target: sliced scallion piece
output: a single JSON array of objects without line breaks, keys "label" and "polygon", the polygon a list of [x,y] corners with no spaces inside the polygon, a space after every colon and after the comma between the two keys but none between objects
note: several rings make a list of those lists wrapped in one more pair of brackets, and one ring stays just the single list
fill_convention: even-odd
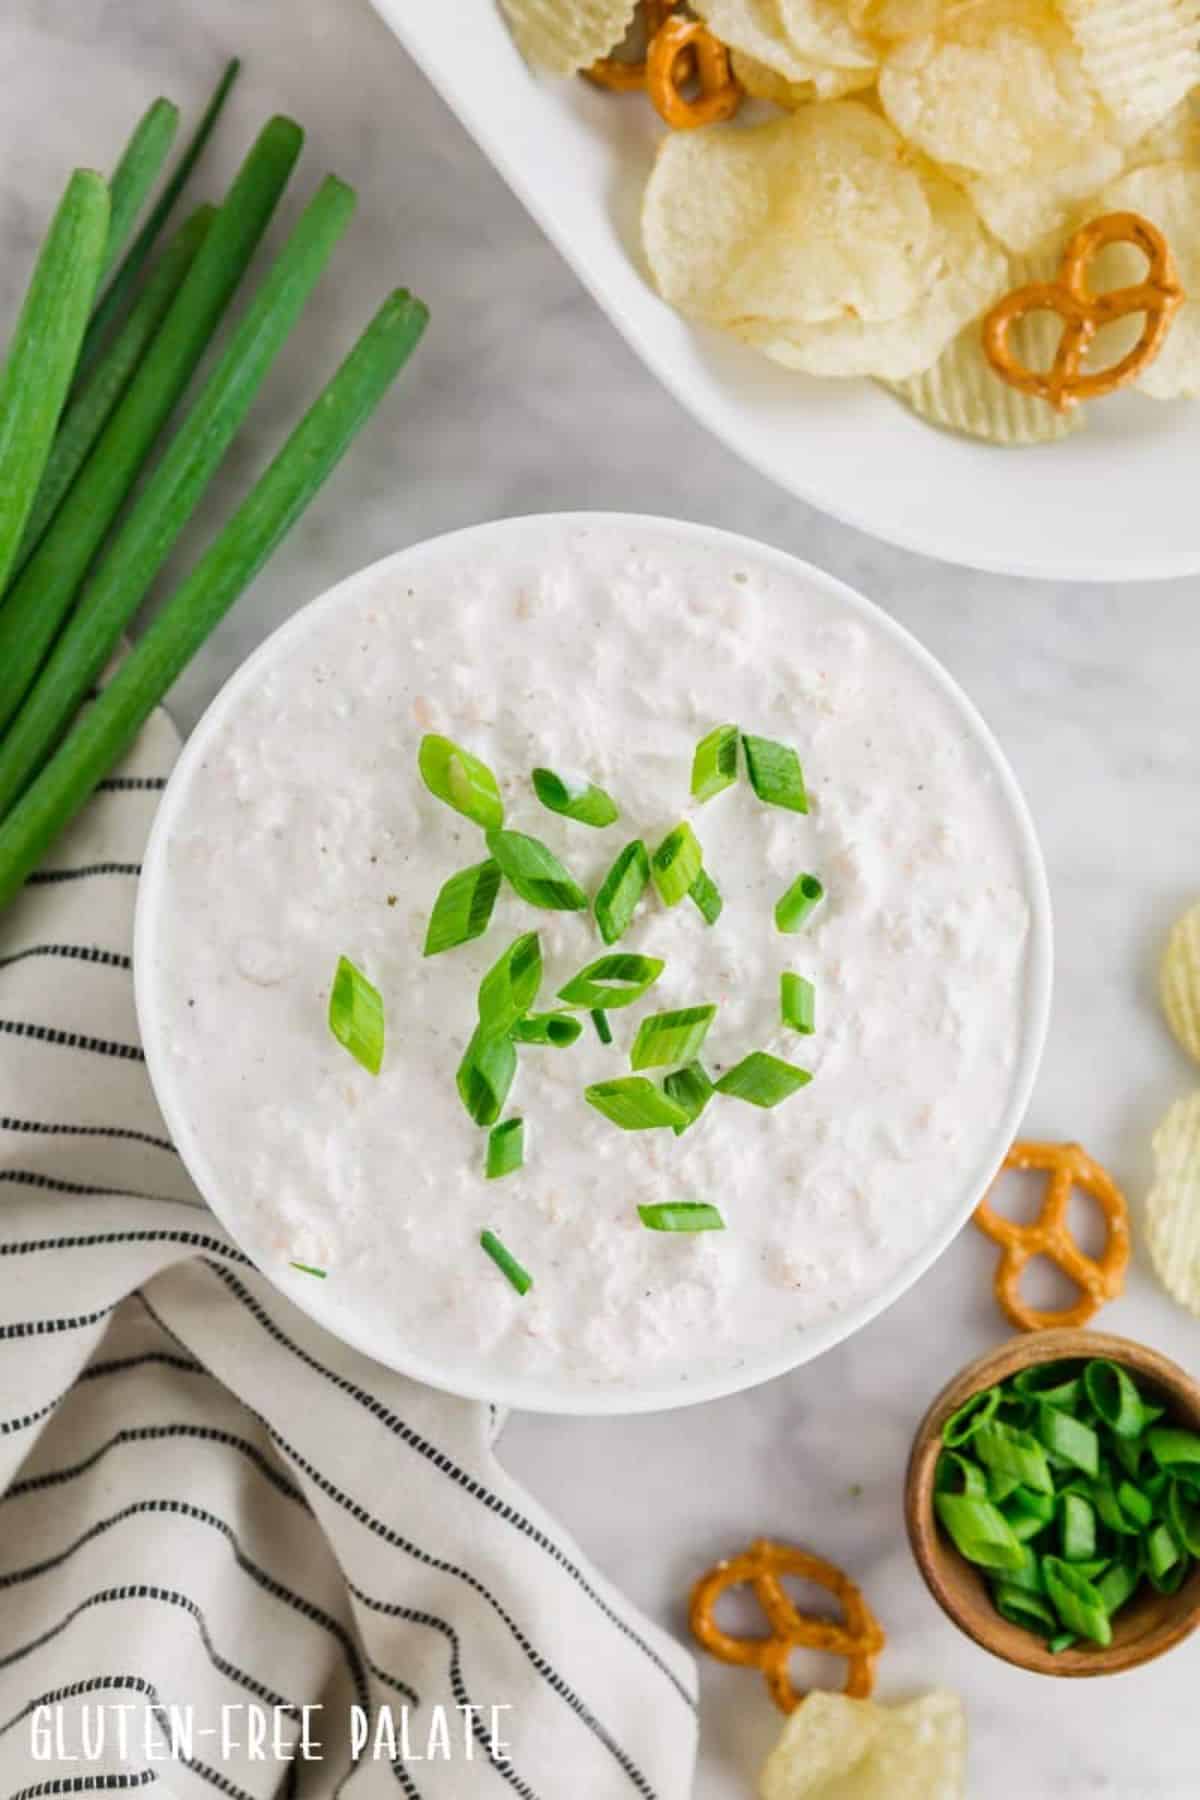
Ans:
[{"label": "sliced scallion piece", "polygon": [[613,1040],[612,1033],[605,1010],[600,1008],[593,1008],[590,1012],[590,1016],[601,1043],[606,1046],[611,1045]]},{"label": "sliced scallion piece", "polygon": [[545,768],[540,767],[533,770],[531,780],[537,798],[548,810],[577,822],[597,828],[603,828],[615,822],[619,815],[617,806],[606,791],[585,779],[571,780]]},{"label": "sliced scallion piece", "polygon": [[594,914],[603,940],[608,946],[618,941],[630,924],[637,905],[650,879],[650,859],[644,843],[635,839],[623,849],[604,878],[594,902]]},{"label": "sliced scallion piece", "polygon": [[699,801],[705,802],[737,781],[739,731],[737,725],[722,725],[710,732],[698,743],[694,755],[691,778],[691,795]]},{"label": "sliced scallion piece", "polygon": [[1089,1500],[1082,1495],[1068,1490],[1061,1496],[1060,1515],[1060,1536],[1063,1559],[1072,1563],[1083,1562],[1095,1557],[1097,1540],[1096,1529],[1096,1512]]},{"label": "sliced scallion piece", "polygon": [[1025,1564],[1026,1551],[1002,1513],[991,1501],[968,1494],[955,1494],[943,1491],[934,1494],[933,1503],[939,1519],[960,1552],[967,1560],[983,1567],[1001,1570],[1020,1568]]},{"label": "sliced scallion piece", "polygon": [[497,1124],[490,1129],[488,1140],[485,1173],[487,1179],[499,1179],[520,1169],[524,1160],[524,1120],[518,1117]]},{"label": "sliced scallion piece", "polygon": [[686,1233],[725,1229],[725,1222],[719,1210],[710,1204],[697,1202],[676,1202],[638,1205],[638,1213],[642,1224],[648,1229],[659,1232]]},{"label": "sliced scallion piece", "polygon": [[987,1468],[1015,1475],[1019,1484],[1037,1493],[1052,1494],[1054,1490],[1053,1476],[1042,1444],[1030,1434],[993,1419],[984,1425],[975,1433],[972,1443],[973,1451]]},{"label": "sliced scallion piece", "polygon": [[1168,1522],[1176,1539],[1190,1556],[1200,1559],[1200,1495],[1195,1489],[1189,1490],[1182,1481],[1176,1480],[1171,1482],[1166,1494],[1165,1509]]},{"label": "sliced scallion piece", "polygon": [[713,1003],[651,1015],[641,1022],[631,1052],[631,1067],[636,1070],[688,1063],[699,1054],[717,1010]]},{"label": "sliced scallion piece", "polygon": [[524,1296],[534,1284],[532,1278],[512,1255],[497,1236],[489,1230],[484,1230],[479,1237],[480,1246],[502,1272],[519,1295]]},{"label": "sliced scallion piece", "polygon": [[1061,1371],[1062,1365],[1040,1365],[1020,1371],[1013,1379],[1011,1385],[1013,1392],[1034,1401],[1039,1400],[1067,1410],[1074,1410],[1082,1391],[1082,1383],[1079,1377],[1064,1377]]},{"label": "sliced scallion piece", "polygon": [[803,1035],[812,1035],[815,1030],[815,990],[811,981],[791,971],[784,971],[781,975],[781,1016],[783,1024]]},{"label": "sliced scallion piece", "polygon": [[383,1001],[380,992],[344,954],[339,958],[330,994],[328,1020],[332,1034],[370,1074],[378,1076],[381,1068],[385,1044],[385,1027]]},{"label": "sliced scallion piece", "polygon": [[489,858],[450,877],[439,891],[428,924],[423,953],[425,957],[436,955],[483,935],[488,928],[501,882],[499,864]]},{"label": "sliced scallion piece", "polygon": [[1149,1526],[1154,1516],[1154,1505],[1150,1498],[1130,1480],[1126,1479],[1119,1483],[1116,1490],[1117,1501],[1122,1511],[1135,1527],[1141,1530]]},{"label": "sliced scallion piece", "polygon": [[706,870],[702,866],[688,890],[688,896],[696,906],[707,924],[711,926],[717,922],[723,910],[724,901],[719,889]]},{"label": "sliced scallion piece", "polygon": [[801,929],[824,896],[824,889],[817,877],[807,873],[801,873],[776,903],[774,914],[777,929],[783,934],[794,934]]},{"label": "sliced scallion piece", "polygon": [[812,1080],[811,1073],[766,1052],[753,1052],[725,1073],[715,1084],[719,1093],[746,1101],[761,1108],[774,1108]]},{"label": "sliced scallion piece", "polygon": [[435,734],[426,734],[422,739],[418,751],[418,767],[425,785],[434,796],[488,832],[502,825],[504,809],[495,775],[481,760],[448,738]]},{"label": "sliced scallion piece", "polygon": [[690,1122],[688,1113],[644,1076],[630,1076],[592,1085],[584,1089],[584,1098],[590,1105],[623,1130],[637,1130],[684,1126]]},{"label": "sliced scallion piece", "polygon": [[598,959],[583,969],[558,991],[558,998],[572,1005],[609,1011],[632,1004],[639,1000],[658,979],[665,966],[661,959],[630,953],[616,953]]},{"label": "sliced scallion piece", "polygon": [[1111,1642],[1111,1627],[1103,1601],[1095,1585],[1067,1562],[1051,1556],[1043,1558],[1042,1569],[1047,1593],[1062,1624],[1067,1630],[1103,1646]]},{"label": "sliced scallion piece", "polygon": [[327,1271],[320,1268],[297,1261],[291,1261],[289,1266],[298,1271],[323,1280],[327,1278]]},{"label": "sliced scallion piece", "polygon": [[525,933],[512,942],[483,977],[478,993],[478,1013],[480,1030],[487,1037],[507,1035],[534,1003],[542,979],[542,958],[538,933]]},{"label": "sliced scallion piece", "polygon": [[935,1491],[974,1496],[978,1498],[988,1498],[986,1475],[978,1464],[949,1449],[943,1449],[939,1456],[935,1472],[934,1483]]},{"label": "sliced scallion piece", "polygon": [[1045,1635],[1053,1634],[1058,1624],[1057,1617],[1049,1603],[1036,1594],[1013,1584],[996,1580],[991,1585],[992,1602],[1000,1615],[1012,1623]]},{"label": "sliced scallion piece", "polygon": [[567,1047],[577,1041],[583,1029],[581,1022],[578,1018],[567,1012],[557,1011],[528,1016],[518,1021],[513,1028],[512,1035],[515,1042],[539,1045],[547,1045],[558,1048]]},{"label": "sliced scallion piece", "polygon": [[466,1110],[477,1125],[487,1127],[494,1126],[502,1111],[517,1070],[517,1055],[511,1039],[507,1035],[489,1037],[477,1027],[467,1047],[457,1073],[457,1087]]},{"label": "sliced scallion piece", "polygon": [[1116,1562],[1096,1581],[1095,1585],[1106,1613],[1111,1618],[1128,1601],[1139,1585],[1140,1575],[1137,1567],[1123,1562]]},{"label": "sliced scallion piece", "polygon": [[745,733],[742,738],[750,783],[758,797],[766,803],[801,813],[808,813],[808,804],[801,763],[796,752],[791,746]]},{"label": "sliced scallion piece", "polygon": [[1118,1437],[1131,1439],[1139,1436],[1145,1423],[1143,1402],[1136,1386],[1125,1370],[1108,1360],[1097,1359],[1088,1363],[1083,1373],[1083,1383],[1089,1400],[1099,1416]]},{"label": "sliced scallion piece", "polygon": [[1000,1388],[994,1387],[973,1395],[950,1415],[943,1428],[942,1436],[944,1444],[949,1447],[959,1447],[967,1443],[997,1413],[1002,1397]]},{"label": "sliced scallion piece", "polygon": [[684,1067],[673,1071],[664,1078],[663,1090],[670,1099],[685,1110],[688,1116],[688,1124],[674,1127],[676,1135],[682,1135],[699,1117],[715,1092],[712,1082],[701,1064],[697,1061],[691,1061]]},{"label": "sliced scallion piece", "polygon": [[521,899],[544,910],[578,911],[588,908],[587,896],[562,864],[540,840],[516,831],[495,829],[487,832],[487,847],[504,875]]},{"label": "sliced scallion piece", "polygon": [[1048,1451],[1089,1476],[1096,1476],[1099,1469],[1099,1439],[1092,1427],[1057,1407],[1042,1402],[1038,1405],[1035,1423],[1036,1435]]},{"label": "sliced scallion piece", "polygon": [[651,859],[651,873],[660,897],[668,907],[676,905],[687,895],[702,868],[703,851],[690,826],[682,821],[664,838]]},{"label": "sliced scallion piece", "polygon": [[1160,1468],[1173,1472],[1195,1470],[1195,1479],[1200,1479],[1200,1434],[1182,1428],[1154,1426],[1147,1433],[1147,1445],[1153,1458]]}]

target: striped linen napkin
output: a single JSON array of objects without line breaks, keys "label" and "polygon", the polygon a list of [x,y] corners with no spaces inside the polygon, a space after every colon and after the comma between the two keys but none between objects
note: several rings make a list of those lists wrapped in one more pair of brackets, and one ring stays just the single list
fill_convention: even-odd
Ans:
[{"label": "striped linen napkin", "polygon": [[176,1800],[402,1795],[414,1800],[652,1800],[683,1800],[690,1790],[697,1729],[692,1659],[623,1599],[496,1461],[496,1411],[438,1394],[375,1365],[314,1326],[258,1275],[204,1207],[163,1132],[137,1040],[130,959],[135,880],[151,818],[178,740],[160,715],[0,925],[0,1612],[0,1791],[8,1800],[153,1787]]}]

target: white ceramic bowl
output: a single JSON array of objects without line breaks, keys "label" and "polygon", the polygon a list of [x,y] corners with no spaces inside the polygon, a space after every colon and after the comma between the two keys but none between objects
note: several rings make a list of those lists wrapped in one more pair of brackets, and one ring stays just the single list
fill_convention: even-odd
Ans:
[{"label": "white ceramic bowl", "polygon": [[1200,510],[1193,501],[1192,472],[1200,462],[1200,403],[1160,403],[1125,393],[1092,407],[1086,430],[1057,444],[1005,451],[930,429],[870,382],[818,381],[782,369],[717,332],[688,324],[657,297],[643,271],[637,220],[642,192],[661,126],[642,95],[614,96],[578,79],[554,81],[533,76],[513,46],[495,0],[458,0],[452,5],[413,5],[410,0],[372,0],[409,52],[643,361],[685,407],[757,470],[832,516],[909,549],[981,569],[1043,578],[1118,581],[1188,575],[1200,568]]},{"label": "white ceramic bowl", "polygon": [[383,579],[392,591],[436,571],[440,561],[503,562],[505,538],[543,525],[608,524],[631,535],[666,532],[690,551],[733,551],[753,566],[779,570],[826,595],[851,619],[863,620],[912,664],[916,675],[951,711],[994,775],[1020,855],[1030,916],[1025,993],[1007,1100],[988,1137],[974,1146],[969,1176],[958,1191],[943,1196],[938,1229],[883,1290],[823,1322],[762,1349],[732,1354],[715,1372],[681,1382],[677,1376],[634,1389],[596,1388],[578,1379],[482,1374],[478,1379],[443,1370],[422,1355],[390,1352],[376,1342],[349,1304],[339,1305],[336,1284],[319,1282],[274,1263],[263,1272],[313,1318],[358,1348],[433,1386],[530,1410],[597,1414],[654,1411],[708,1400],[755,1385],[811,1359],[858,1330],[905,1292],[946,1247],[971,1213],[1002,1161],[1024,1113],[1043,1045],[1049,1007],[1052,957],[1050,903],[1040,852],[1025,803],[999,747],[963,693],[934,659],[894,621],[848,587],[784,553],[704,526],[625,515],[581,514],[487,523],[409,548],[352,576],[291,619],[248,659],[217,696],[185,747],[162,800],[145,857],[138,899],[134,954],[138,1017],[150,1075],[167,1126],[195,1183],[228,1230],[250,1252],[236,1195],[223,1188],[208,1146],[198,1138],[165,1049],[156,973],[167,959],[158,951],[169,844],[186,822],[190,788],[230,712],[280,663],[316,616],[355,600],[366,585]]}]

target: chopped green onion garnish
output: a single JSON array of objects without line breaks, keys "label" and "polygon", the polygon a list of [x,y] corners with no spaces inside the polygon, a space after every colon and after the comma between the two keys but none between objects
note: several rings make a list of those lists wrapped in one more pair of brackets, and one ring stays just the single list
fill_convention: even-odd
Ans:
[{"label": "chopped green onion garnish", "polygon": [[1054,1406],[1041,1402],[1038,1407],[1035,1425],[1036,1435],[1049,1452],[1090,1476],[1095,1476],[1099,1469],[1099,1439],[1092,1427]]},{"label": "chopped green onion garnish", "polygon": [[1165,1510],[1174,1536],[1190,1556],[1200,1558],[1200,1493],[1193,1489],[1190,1496],[1183,1482],[1176,1480],[1171,1483],[1167,1491]]},{"label": "chopped green onion garnish", "polygon": [[457,1087],[464,1106],[476,1124],[485,1128],[495,1124],[502,1110],[517,1070],[517,1055],[511,1040],[507,1035],[490,1037],[477,1028],[470,1041],[457,1073]]},{"label": "chopped green onion garnish", "polygon": [[815,1030],[815,990],[811,981],[790,971],[784,971],[781,975],[781,1015],[783,1024],[804,1035],[811,1035]]},{"label": "chopped green onion garnish", "polygon": [[524,1158],[524,1121],[518,1117],[497,1124],[489,1131],[485,1171],[487,1179],[499,1179],[522,1168]]},{"label": "chopped green onion garnish", "polygon": [[524,1296],[533,1285],[532,1278],[510,1253],[496,1235],[489,1230],[484,1230],[480,1236],[480,1246],[502,1272],[519,1295]]},{"label": "chopped green onion garnish", "polygon": [[1041,1365],[1020,1371],[1012,1380],[1011,1387],[1015,1393],[1033,1400],[1042,1400],[1052,1405],[1071,1410],[1076,1407],[1083,1385],[1078,1377],[1063,1378],[1060,1365]]},{"label": "chopped green onion garnish", "polygon": [[678,1202],[643,1205],[638,1206],[639,1219],[646,1228],[659,1232],[686,1233],[725,1229],[725,1223],[719,1210],[710,1204],[695,1202]]},{"label": "chopped green onion garnish", "polygon": [[607,874],[595,898],[594,911],[598,927],[604,942],[610,945],[618,941],[630,924],[638,902],[650,878],[650,859],[644,843],[635,839],[623,849]]},{"label": "chopped green onion garnish", "polygon": [[1076,1635],[1071,1632],[1062,1632],[1049,1639],[1047,1646],[1048,1651],[1054,1655],[1060,1654],[1065,1650],[1072,1647],[1077,1641]]},{"label": "chopped green onion garnish", "polygon": [[723,898],[714,881],[702,867],[689,888],[688,895],[698,909],[708,925],[714,925],[722,913],[724,903]]},{"label": "chopped green onion garnish", "polygon": [[746,1057],[721,1077],[715,1084],[719,1093],[737,1098],[763,1108],[772,1108],[788,1098],[811,1081],[811,1073],[766,1052],[754,1052]]},{"label": "chopped green onion garnish", "polygon": [[542,977],[542,959],[538,933],[532,932],[515,939],[483,978],[478,993],[478,1012],[480,1031],[487,1036],[504,1036],[526,1014],[535,1001]]},{"label": "chopped green onion garnish", "polygon": [[605,1010],[598,1008],[593,1008],[589,1013],[601,1043],[607,1046],[613,1042],[612,1033]]},{"label": "chopped green onion garnish", "polygon": [[958,1447],[965,1444],[997,1413],[1001,1400],[1001,1389],[994,1387],[974,1395],[955,1411],[945,1423],[942,1435],[944,1444],[949,1447]]},{"label": "chopped green onion garnish", "polygon": [[791,885],[776,904],[774,917],[777,929],[782,933],[793,934],[800,930],[825,895],[821,881],[811,874],[802,873]]},{"label": "chopped green onion garnish", "polygon": [[636,1003],[657,980],[666,966],[661,959],[629,953],[616,953],[598,959],[586,967],[558,991],[558,997],[569,1004],[593,1009],[612,1010]]},{"label": "chopped green onion garnish", "polygon": [[1003,1504],[1002,1509],[1016,1535],[1023,1542],[1038,1535],[1055,1516],[1056,1502],[1053,1495],[1040,1494],[1018,1484]]},{"label": "chopped green onion garnish", "polygon": [[632,1130],[685,1126],[690,1122],[688,1113],[643,1076],[630,1076],[592,1085],[584,1090],[584,1099],[621,1129]]},{"label": "chopped green onion garnish", "polygon": [[1077,1636],[1083,1636],[1104,1647],[1111,1642],[1111,1628],[1102,1598],[1094,1584],[1068,1563],[1058,1558],[1047,1556],[1043,1558],[1042,1567],[1047,1594],[1063,1626]]},{"label": "chopped green onion garnish", "polygon": [[1096,1552],[1096,1513],[1088,1498],[1069,1490],[1061,1497],[1060,1533],[1063,1559],[1078,1564],[1094,1557]]},{"label": "chopped green onion garnish", "polygon": [[1173,1471],[1196,1469],[1196,1479],[1200,1479],[1200,1434],[1185,1429],[1155,1426],[1147,1433],[1147,1444],[1152,1456],[1159,1467]]},{"label": "chopped green onion garnish", "polygon": [[1117,1501],[1122,1511],[1135,1527],[1143,1529],[1149,1525],[1154,1516],[1154,1506],[1151,1500],[1127,1478],[1119,1483],[1116,1490]]},{"label": "chopped green onion garnish", "polygon": [[754,791],[765,803],[786,808],[801,813],[807,813],[808,805],[801,763],[796,752],[791,746],[751,735],[743,735],[747,772]]},{"label": "chopped green onion garnish", "polygon": [[585,780],[571,782],[546,768],[534,768],[531,779],[537,797],[548,810],[584,824],[599,828],[613,824],[619,815],[617,806],[605,790]]},{"label": "chopped green onion garnish", "polygon": [[717,1010],[716,1005],[708,1004],[653,1015],[643,1020],[637,1033],[631,1052],[631,1066],[636,1070],[688,1063],[699,1054]]},{"label": "chopped green onion garnish", "polygon": [[969,1494],[954,1494],[943,1491],[934,1494],[934,1506],[939,1519],[962,1555],[972,1562],[984,1567],[1005,1570],[1020,1568],[1025,1564],[1026,1552],[1004,1516],[992,1502]]},{"label": "chopped green onion garnish", "polygon": [[1083,1379],[1088,1398],[1099,1416],[1117,1436],[1124,1438],[1139,1437],[1145,1422],[1143,1404],[1136,1385],[1124,1370],[1110,1361],[1097,1359],[1089,1363],[1085,1369]]},{"label": "chopped green onion garnish", "polygon": [[1139,1583],[1140,1576],[1138,1568],[1125,1563],[1119,1562],[1111,1565],[1095,1584],[1106,1613],[1110,1618],[1123,1606],[1136,1590]]},{"label": "chopped green onion garnish", "polygon": [[1020,1485],[1039,1493],[1054,1493],[1054,1482],[1043,1446],[1032,1435],[992,1419],[976,1432],[972,1441],[973,1451],[986,1468],[1014,1475]]},{"label": "chopped green onion garnish", "polygon": [[582,1025],[579,1019],[566,1012],[558,1011],[527,1016],[518,1021],[511,1032],[515,1042],[552,1046],[558,1048],[567,1047],[577,1041],[582,1031]]},{"label": "chopped green onion garnish", "polygon": [[296,1261],[292,1261],[289,1266],[298,1271],[319,1279],[327,1279],[327,1272],[322,1269]]},{"label": "chopped green onion garnish", "polygon": [[423,954],[429,957],[481,936],[488,928],[502,877],[498,864],[490,858],[450,877],[439,892],[428,925]]},{"label": "chopped green onion garnish", "polygon": [[670,1099],[685,1110],[688,1116],[688,1124],[674,1127],[676,1135],[681,1135],[701,1114],[716,1090],[703,1067],[698,1061],[692,1061],[685,1067],[674,1071],[666,1076],[663,1083],[664,1091]]},{"label": "chopped green onion garnish", "polygon": [[487,846],[502,872],[519,896],[528,903],[543,909],[575,911],[587,909],[587,896],[552,852],[536,838],[515,831],[493,830],[487,834]]},{"label": "chopped green onion garnish", "polygon": [[338,962],[329,1000],[328,1021],[333,1035],[371,1075],[378,1075],[382,1064],[385,1041],[384,1009],[381,994],[361,971],[343,955]]},{"label": "chopped green onion garnish", "polygon": [[428,789],[439,799],[487,831],[502,825],[504,810],[497,781],[491,770],[481,761],[451,740],[435,734],[428,734],[422,738],[418,753],[419,770]]},{"label": "chopped green onion garnish", "polygon": [[939,1456],[935,1471],[934,1482],[935,1491],[978,1497],[988,1499],[988,1486],[986,1477],[979,1465],[950,1449],[943,1449]]},{"label": "chopped green onion garnish", "polygon": [[661,843],[651,859],[651,871],[655,885],[665,905],[674,907],[687,895],[701,870],[703,859],[702,849],[690,826],[685,821],[674,828]]},{"label": "chopped green onion garnish", "polygon": [[997,1580],[991,1583],[992,1599],[996,1609],[1009,1622],[1046,1635],[1054,1632],[1058,1623],[1056,1615],[1048,1603],[1036,1594],[1013,1584]]},{"label": "chopped green onion garnish", "polygon": [[737,778],[738,745],[739,733],[736,725],[722,725],[709,733],[698,743],[694,756],[691,779],[691,795],[703,803],[734,783]]}]

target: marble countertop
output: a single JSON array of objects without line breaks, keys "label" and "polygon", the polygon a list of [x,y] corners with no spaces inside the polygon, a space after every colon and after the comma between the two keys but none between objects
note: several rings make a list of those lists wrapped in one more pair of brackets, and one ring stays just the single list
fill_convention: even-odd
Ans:
[{"label": "marble countertop", "polygon": [[[759,537],[808,558],[863,590],[917,634],[962,682],[1004,744],[1028,796],[1044,846],[1057,915],[1057,979],[1050,1041],[1028,1120],[1031,1134],[1078,1137],[1119,1176],[1138,1209],[1147,1186],[1150,1130],[1163,1109],[1198,1080],[1159,1022],[1153,963],[1167,925],[1199,888],[1200,618],[1197,583],[1085,588],[1022,583],[941,567],[852,533],[764,483],[700,430],[643,370],[367,6],[354,0],[6,0],[0,27],[6,86],[0,133],[0,313],[11,313],[22,268],[69,163],[111,163],[131,119],[160,90],[195,108],[227,53],[239,51],[247,67],[205,186],[218,185],[263,117],[287,109],[307,125],[309,178],[332,166],[360,189],[360,214],[334,268],[271,378],[249,428],[179,554],[182,565],[294,414],[294,385],[345,343],[391,285],[405,280],[430,301],[435,321],[418,359],[327,492],[179,685],[173,710],[186,728],[245,654],[294,609],[353,568],[414,540],[487,517],[557,508],[642,510],[695,518]],[[971,1800],[1182,1800],[1200,1793],[1199,1639],[1151,1669],[1102,1683],[1055,1684],[993,1662],[945,1623],[919,1582],[902,1533],[899,1487],[912,1430],[929,1397],[958,1366],[1005,1335],[990,1293],[991,1247],[968,1231],[903,1301],[838,1351],[754,1393],[677,1414],[621,1422],[515,1417],[505,1436],[505,1459],[616,1581],[662,1621],[681,1628],[681,1599],[695,1571],[761,1532],[809,1542],[856,1574],[890,1633],[877,1691],[889,1699],[941,1682],[965,1694],[971,1718]],[[752,1675],[705,1663],[700,1800],[743,1800],[779,1724]],[[1104,1313],[1104,1326],[1152,1342],[1194,1370],[1200,1361],[1200,1324],[1166,1300],[1140,1258],[1125,1296]]]}]

